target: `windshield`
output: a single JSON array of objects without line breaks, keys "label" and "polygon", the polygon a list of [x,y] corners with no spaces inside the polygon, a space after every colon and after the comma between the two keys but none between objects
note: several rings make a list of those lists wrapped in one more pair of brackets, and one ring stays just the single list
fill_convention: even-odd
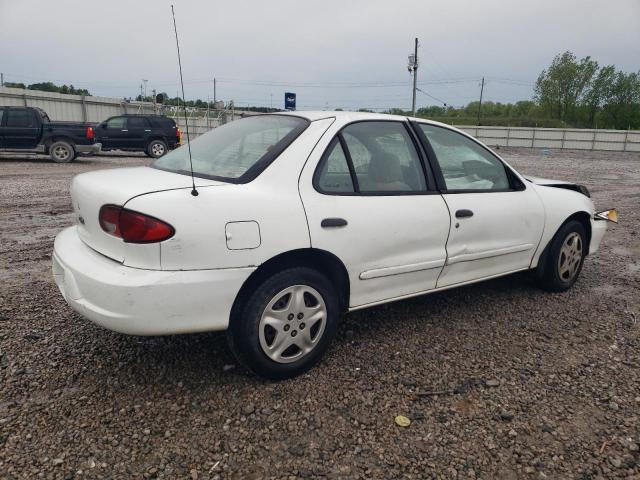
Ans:
[{"label": "windshield", "polygon": [[[194,176],[238,183],[244,183],[251,180],[261,173],[310,123],[306,120],[298,117],[281,115],[261,115],[231,122],[216,128],[190,142]],[[185,145],[156,160],[151,167],[188,175],[190,171],[188,146]]]}]

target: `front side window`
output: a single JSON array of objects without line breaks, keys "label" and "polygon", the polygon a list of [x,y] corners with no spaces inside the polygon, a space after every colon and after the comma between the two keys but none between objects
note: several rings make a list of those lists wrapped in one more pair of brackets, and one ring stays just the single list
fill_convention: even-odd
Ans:
[{"label": "front side window", "polygon": [[[249,181],[262,171],[272,161],[308,126],[309,122],[299,117],[284,115],[260,115],[231,122],[216,128],[190,142],[194,175],[199,177],[238,182]],[[159,169],[190,175],[189,154],[187,146],[175,150],[155,161],[152,166]]]},{"label": "front side window", "polygon": [[[421,162],[412,140],[403,123],[386,121],[366,121],[351,124],[344,128],[339,135],[343,140],[347,150],[347,158],[355,175],[355,188],[357,192],[366,194],[405,193],[422,192],[426,191],[426,182]],[[334,148],[338,148],[339,142]],[[327,188],[326,192],[331,193]]]},{"label": "front side window", "polygon": [[0,108],[0,125],[1,127],[4,115],[4,109]]},{"label": "front side window", "polygon": [[432,148],[435,154],[442,173],[447,190],[505,190],[510,188],[509,176],[503,163],[478,144],[460,133],[444,128],[426,124],[418,124]]},{"label": "front side window", "polygon": [[30,110],[19,110],[9,109],[7,113],[6,127],[27,128],[36,126],[34,116]]},{"label": "front side window", "polygon": [[109,119],[107,122],[107,128],[112,129],[122,129],[126,128],[125,125],[126,121],[126,117],[116,117]]}]

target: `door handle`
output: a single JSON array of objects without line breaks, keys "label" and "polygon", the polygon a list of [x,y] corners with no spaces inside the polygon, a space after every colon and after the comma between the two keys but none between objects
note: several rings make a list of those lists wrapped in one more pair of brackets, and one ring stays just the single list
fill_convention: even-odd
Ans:
[{"label": "door handle", "polygon": [[339,218],[326,218],[321,221],[321,227],[326,228],[339,227],[343,227],[347,225],[347,221],[345,219]]},{"label": "door handle", "polygon": [[459,209],[461,210],[457,210],[455,215],[457,219],[458,218],[462,218],[471,217],[473,216],[473,212],[471,210],[465,209]]},{"label": "door handle", "polygon": [[124,132],[128,132],[128,130],[126,129],[124,129],[120,131]]}]

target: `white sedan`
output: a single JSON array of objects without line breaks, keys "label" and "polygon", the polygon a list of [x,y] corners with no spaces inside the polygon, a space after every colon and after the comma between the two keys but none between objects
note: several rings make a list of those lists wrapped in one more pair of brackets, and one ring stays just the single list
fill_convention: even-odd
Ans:
[{"label": "white sedan", "polygon": [[133,335],[156,335],[225,330],[236,357],[256,374],[270,378],[285,378],[304,372],[319,360],[334,336],[341,313],[532,269],[545,289],[556,292],[568,289],[578,278],[585,256],[597,250],[609,220],[616,220],[615,209],[597,213],[584,186],[522,176],[488,148],[461,131],[436,122],[381,114],[334,112],[299,112],[256,116],[223,125],[189,143],[196,190],[192,192],[189,147],[181,147],[145,167],[97,171],[76,176],[70,189],[77,222],[56,236],[53,258],[53,275],[66,301],[83,316],[109,329]]}]

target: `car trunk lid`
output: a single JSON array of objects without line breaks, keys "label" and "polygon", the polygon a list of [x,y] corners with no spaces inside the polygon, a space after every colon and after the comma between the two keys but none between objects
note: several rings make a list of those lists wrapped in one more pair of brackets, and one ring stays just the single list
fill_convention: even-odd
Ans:
[{"label": "car trunk lid", "polygon": [[[78,233],[83,242],[98,252],[119,262],[143,268],[156,268],[159,264],[159,244],[127,244],[121,239],[109,234],[102,229],[99,220],[99,213],[102,206],[107,205],[125,206],[128,201],[138,196],[156,192],[180,189],[191,189],[191,180],[188,176],[146,167],[126,168],[96,171],[82,174],[75,177],[71,187],[71,196],[77,224]],[[208,187],[226,184],[216,181],[196,178],[196,187]]]}]

